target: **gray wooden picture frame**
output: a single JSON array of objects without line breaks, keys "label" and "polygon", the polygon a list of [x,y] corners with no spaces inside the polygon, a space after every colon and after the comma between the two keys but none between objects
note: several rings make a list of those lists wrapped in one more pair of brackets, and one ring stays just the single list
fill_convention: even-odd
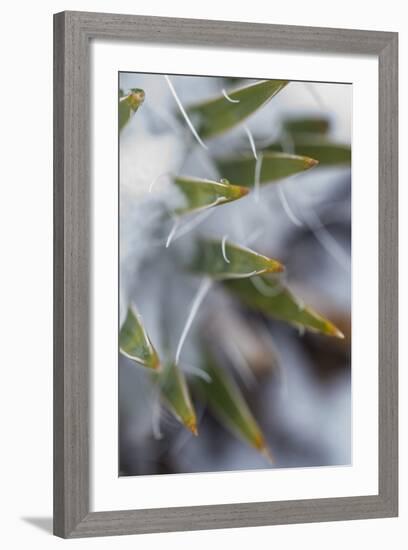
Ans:
[{"label": "gray wooden picture frame", "polygon": [[[397,516],[398,507],[398,430],[397,343],[398,333],[397,288],[398,140],[397,116],[398,110],[398,33],[305,27],[78,12],[65,12],[54,15],[54,247],[55,261],[54,284],[54,533],[63,538],[222,528],[387,517]],[[89,378],[90,220],[91,198],[89,176],[90,154],[89,101],[89,43],[94,38],[129,40],[160,44],[177,44],[248,49],[272,49],[377,56],[379,65],[379,376],[379,494],[369,496],[153,509],[97,512],[90,512],[89,413],[90,382]]]}]

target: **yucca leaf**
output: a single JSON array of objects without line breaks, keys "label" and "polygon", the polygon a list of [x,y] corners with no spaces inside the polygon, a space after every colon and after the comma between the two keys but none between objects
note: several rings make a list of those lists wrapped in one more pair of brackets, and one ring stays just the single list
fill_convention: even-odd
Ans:
[{"label": "yucca leaf", "polygon": [[[319,161],[319,166],[325,166],[351,164],[351,150],[350,146],[341,144],[333,143],[328,141],[316,140],[311,140],[305,141],[302,137],[302,140],[294,140],[294,153],[297,155],[311,157]],[[277,143],[272,143],[265,148],[266,151],[282,151],[282,147],[280,143],[276,142]]]},{"label": "yucca leaf", "polygon": [[143,102],[145,97],[145,92],[141,89],[134,88],[136,89],[132,89],[130,93],[126,95],[120,95],[119,102],[119,130],[121,131],[125,125],[129,122],[131,117],[138,109]]},{"label": "yucca leaf", "polygon": [[240,123],[270,100],[271,98],[283,89],[289,82],[285,80],[265,80],[228,92],[229,101],[225,96],[221,95],[217,98],[193,105],[187,108],[188,113],[192,119],[193,123],[201,138],[205,139],[213,137],[226,131]]},{"label": "yucca leaf", "polygon": [[206,275],[219,280],[224,279],[246,277],[258,274],[282,272],[284,268],[280,262],[257,253],[247,248],[230,243],[225,240],[211,239],[201,239],[197,241],[192,262],[190,266],[191,271],[197,274]]},{"label": "yucca leaf", "polygon": [[279,320],[287,322],[298,327],[303,327],[312,331],[340,338],[344,337],[340,330],[332,323],[309,307],[304,305],[289,289],[279,281],[263,276],[250,279],[245,279],[224,281],[225,287],[247,306],[253,309],[273,317]]},{"label": "yucca leaf", "polygon": [[330,119],[323,117],[303,117],[299,118],[289,118],[283,121],[283,130],[291,134],[318,134],[323,135],[327,134],[330,128]]},{"label": "yucca leaf", "polygon": [[120,330],[119,339],[119,348],[121,353],[127,357],[148,368],[153,369],[160,369],[160,361],[156,351],[151,343],[149,338],[144,328],[140,317],[129,308],[127,314],[125,321]]},{"label": "yucca leaf", "polygon": [[230,374],[224,369],[219,368],[215,363],[212,357],[206,351],[205,356],[206,361],[205,370],[209,377],[210,381],[199,380],[201,394],[204,398],[209,408],[212,412],[224,426],[236,436],[263,454],[272,462],[272,457],[267,445],[263,434],[251,412],[237,384]]},{"label": "yucca leaf", "polygon": [[279,152],[267,152],[259,154],[257,161],[252,155],[245,155],[216,160],[220,171],[226,177],[239,185],[249,187],[253,187],[255,183],[257,168],[257,163],[261,163],[258,169],[259,184],[263,184],[270,183],[307,170],[318,164],[318,160],[304,156],[293,155]]},{"label": "yucca leaf", "polygon": [[161,372],[153,376],[154,380],[159,385],[162,399],[167,407],[180,422],[195,435],[197,435],[197,427],[196,416],[186,381],[183,373],[175,363],[170,363],[165,366]]},{"label": "yucca leaf", "polygon": [[183,177],[179,176],[174,178],[173,182],[180,190],[183,194],[185,199],[185,204],[175,210],[176,214],[184,214],[196,210],[208,208],[236,200],[246,196],[249,192],[247,188],[230,184],[227,180],[215,181],[190,177]]}]

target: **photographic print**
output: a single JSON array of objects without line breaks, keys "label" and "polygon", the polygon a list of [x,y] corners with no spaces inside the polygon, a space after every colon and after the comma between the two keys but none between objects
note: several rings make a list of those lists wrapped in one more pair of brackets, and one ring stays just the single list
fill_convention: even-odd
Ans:
[{"label": "photographic print", "polygon": [[121,72],[118,78],[119,207],[119,475],[126,476],[351,465],[351,140],[352,84]]}]

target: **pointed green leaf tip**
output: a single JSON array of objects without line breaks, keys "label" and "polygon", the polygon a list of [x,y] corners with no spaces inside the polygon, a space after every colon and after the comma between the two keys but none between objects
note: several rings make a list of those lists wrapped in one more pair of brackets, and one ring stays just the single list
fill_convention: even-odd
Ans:
[{"label": "pointed green leaf tip", "polygon": [[184,204],[175,210],[175,214],[182,214],[223,204],[239,199],[247,195],[249,191],[247,188],[229,184],[228,180],[223,179],[218,182],[210,180],[190,177],[183,177],[179,176],[174,178],[173,182],[180,190],[184,196]]},{"label": "pointed green leaf tip", "polygon": [[201,393],[210,409],[223,425],[237,437],[245,442],[267,457],[273,463],[272,456],[268,448],[263,434],[251,412],[237,384],[230,374],[224,369],[219,368],[215,363],[213,359],[208,353],[205,353],[206,361],[205,369],[210,379],[209,383],[200,379],[199,382]]},{"label": "pointed green leaf tip", "polygon": [[153,369],[160,369],[160,360],[143,326],[141,319],[129,307],[126,319],[121,329],[119,335],[119,347],[120,351],[123,355],[148,368]]},{"label": "pointed green leaf tip", "polygon": [[343,334],[335,325],[308,306],[304,306],[301,300],[297,299],[290,290],[279,281],[266,277],[255,277],[251,280],[233,280],[224,282],[225,287],[242,301],[246,306],[275,318],[279,320],[287,322],[298,327],[303,327],[312,331],[339,338],[344,338]]},{"label": "pointed green leaf tip", "polygon": [[128,95],[120,95],[124,93],[120,89],[119,96],[119,130],[121,131],[124,127],[130,120],[133,115],[138,109],[143,102],[145,98],[145,92],[141,89],[133,88]]},{"label": "pointed green leaf tip", "polygon": [[187,111],[193,122],[201,138],[205,139],[213,137],[226,131],[240,123],[270,100],[271,98],[283,89],[289,82],[285,80],[265,80],[231,91],[227,93],[228,98],[222,95],[213,99],[188,107]]},{"label": "pointed green leaf tip", "polygon": [[318,160],[304,156],[293,155],[279,152],[263,152],[258,154],[258,160],[248,154],[221,159],[217,159],[217,164],[220,171],[229,179],[242,186],[251,187],[255,186],[256,173],[259,172],[259,183],[264,184],[280,180],[293,175],[307,170],[318,164]]},{"label": "pointed green leaf tip", "polygon": [[225,239],[221,240],[213,239],[200,239],[196,244],[195,253],[189,269],[195,273],[202,275],[206,275],[218,280],[250,277],[256,275],[267,273],[276,273],[284,271],[284,267],[279,261],[267,257],[248,249],[229,242]]},{"label": "pointed green leaf tip", "polygon": [[186,381],[183,373],[175,363],[169,363],[164,367],[163,371],[154,375],[154,380],[159,384],[162,399],[167,407],[178,420],[189,430],[195,435],[198,435],[196,416]]},{"label": "pointed green leaf tip", "polygon": [[[294,154],[313,158],[318,160],[320,166],[327,166],[348,165],[351,161],[351,149],[349,145],[340,144],[318,139],[319,140],[313,139],[306,140],[303,138],[294,141]],[[264,149],[267,151],[282,151],[282,146],[280,142],[273,142]]]}]

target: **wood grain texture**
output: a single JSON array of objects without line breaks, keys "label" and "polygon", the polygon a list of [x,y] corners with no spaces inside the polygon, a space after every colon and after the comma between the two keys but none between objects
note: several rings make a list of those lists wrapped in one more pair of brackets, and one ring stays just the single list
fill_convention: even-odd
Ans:
[{"label": "wood grain texture", "polygon": [[[78,537],[298,523],[396,516],[398,507],[397,336],[397,204],[398,99],[397,92],[397,33],[271,25],[78,12],[63,12],[54,16],[54,380],[54,533],[62,537]],[[108,38],[114,40],[135,40],[146,43],[179,44],[264,50],[269,49],[349,54],[377,55],[379,62],[379,391],[379,494],[371,496],[139,510],[91,512],[89,508],[89,345],[90,248],[89,113],[88,109],[89,71],[89,41],[93,38]]]},{"label": "wood grain texture", "polygon": [[55,223],[54,236],[55,269],[54,288],[55,328],[54,383],[54,502],[55,532],[62,536],[68,536],[89,511],[89,481],[88,438],[89,416],[88,412],[89,392],[89,269],[90,265],[89,242],[90,192],[89,178],[88,77],[88,39],[77,25],[67,24],[66,17],[55,17],[55,74],[54,197],[55,202],[54,219]]}]

